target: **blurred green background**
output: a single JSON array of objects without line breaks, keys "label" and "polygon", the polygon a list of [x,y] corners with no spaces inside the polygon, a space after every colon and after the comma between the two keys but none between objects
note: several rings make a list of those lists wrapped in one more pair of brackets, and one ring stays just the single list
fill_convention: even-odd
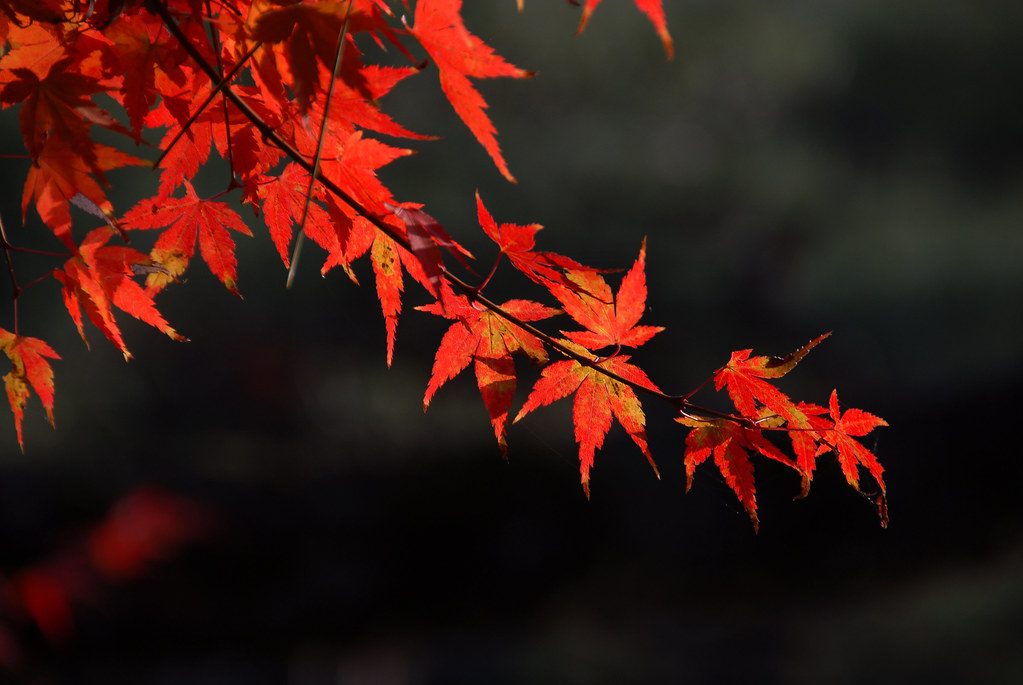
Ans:
[{"label": "blurred green background", "polygon": [[[240,302],[195,261],[186,284],[161,295],[160,309],[191,342],[179,345],[121,316],[134,360],[127,364],[94,328],[87,351],[62,307],[56,281],[33,287],[21,300],[21,332],[48,340],[58,350],[56,432],[49,429],[36,399],[26,412],[26,453],[18,453],[12,420],[0,420],[0,568],[7,576],[42,560],[142,484],[188,497],[210,514],[210,533],[140,579],[110,587],[76,608],[74,638],[60,646],[23,634],[26,672],[35,682],[274,683],[868,683],[1023,682],[1023,532],[1018,501],[1023,278],[1023,90],[1023,9],[1018,3],[839,0],[692,0],[666,4],[677,56],[669,62],[648,21],[627,1],[601,3],[583,36],[573,36],[579,10],[557,0],[528,0],[523,14],[510,2],[466,3],[466,25],[516,65],[539,72],[533,80],[481,83],[516,185],[506,183],[449,108],[430,68],[383,100],[384,109],[413,131],[444,136],[381,174],[400,200],[419,201],[486,264],[494,252],[475,225],[475,189],[498,221],[542,223],[541,246],[601,267],[629,267],[647,237],[650,323],[668,327],[634,358],[664,390],[681,393],[698,385],[737,348],[782,355],[827,330],[835,332],[781,384],[794,398],[824,403],[835,386],[843,403],[877,413],[891,423],[872,444],[887,470],[891,525],[882,531],[871,504],[846,486],[836,465],[824,458],[808,499],[792,503],[799,481],[782,469],[758,463],[759,536],[713,467],[699,469],[692,492],[683,495],[682,435],[664,407],[646,406],[660,482],[619,427],[596,457],[589,503],[581,492],[567,400],[536,413],[510,429],[510,462],[502,462],[471,374],[448,383],[424,416],[420,405],[444,321],[411,309],[428,297],[409,287],[392,369],[384,364],[384,328],[366,263],[359,289],[338,272],[320,280],[315,249],[307,250],[293,290],[267,236],[239,240]],[[26,163],[5,158],[1,213],[13,242],[29,245],[45,230],[35,216],[18,222]],[[134,170],[112,176],[114,205],[124,210],[156,182]],[[542,296],[509,270],[494,283],[494,298]],[[16,113],[0,112],[2,153],[20,152]],[[17,255],[18,277],[29,281],[49,263]],[[222,168],[203,173],[207,194],[224,188]]]}]

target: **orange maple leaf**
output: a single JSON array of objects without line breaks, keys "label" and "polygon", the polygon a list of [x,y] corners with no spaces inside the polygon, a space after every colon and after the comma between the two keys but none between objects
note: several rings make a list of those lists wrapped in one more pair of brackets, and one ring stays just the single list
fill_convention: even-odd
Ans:
[{"label": "orange maple leaf", "polygon": [[[320,174],[333,182],[366,210],[381,215],[389,213],[388,204],[398,204],[376,174],[377,170],[397,159],[412,154],[412,150],[393,147],[350,127],[346,129],[333,123],[325,136],[323,150],[332,150],[331,154],[322,154],[320,162]],[[300,126],[296,128],[296,148],[310,159],[314,156],[318,140],[308,131]]]},{"label": "orange maple leaf", "polygon": [[[388,366],[392,365],[398,318],[402,308],[401,297],[404,287],[402,266],[427,289],[431,290],[430,282],[419,259],[346,204],[328,194],[325,198],[328,213],[339,231],[342,249],[331,253],[321,269],[321,275],[339,264],[355,282],[355,277],[350,265],[355,260],[369,252],[376,283],[377,295],[385,321],[387,343],[386,358]],[[384,218],[399,235],[404,227],[400,219],[393,213]]]},{"label": "orange maple leaf", "polygon": [[[398,319],[402,309],[401,295],[404,289],[403,268],[430,293],[436,292],[437,274],[429,275],[424,265],[432,259],[426,252],[432,252],[425,246],[421,257],[406,249],[346,204],[338,200],[331,194],[325,198],[328,213],[340,236],[341,250],[331,252],[321,270],[321,275],[339,264],[354,282],[358,282],[350,266],[353,261],[369,253],[376,282],[377,295],[385,321],[387,344],[386,358],[388,366],[392,364]],[[405,222],[392,211],[382,218],[397,234],[403,235],[407,229]],[[420,205],[404,202],[401,208],[406,211],[418,210]],[[465,250],[452,241],[444,246],[459,250]],[[413,231],[426,231],[421,227],[413,227]],[[440,262],[432,262],[438,269]]]},{"label": "orange maple leaf", "polygon": [[[361,70],[363,80],[360,84],[361,88],[353,88],[343,81],[336,84],[330,108],[330,117],[349,126],[355,126],[396,137],[424,140],[436,137],[416,133],[398,124],[380,109],[377,100],[390,92],[392,88],[405,78],[419,72],[417,67],[391,67],[375,65],[366,65]],[[323,117],[319,101],[314,101],[309,110],[317,120]]]},{"label": "orange maple leaf", "polygon": [[[642,370],[629,363],[628,355],[617,355],[588,365],[572,360],[555,362],[544,368],[541,375],[514,421],[518,421],[530,412],[574,393],[573,418],[576,441],[580,444],[579,452],[581,481],[585,493],[589,498],[589,473],[594,461],[595,452],[600,449],[612,423],[612,417],[616,418],[640,449],[658,476],[658,471],[648,447],[645,429],[645,415],[633,388],[601,372],[600,368],[655,391],[659,390]],[[560,343],[581,356],[591,356],[588,350],[567,340]]]},{"label": "orange maple leaf", "polygon": [[24,451],[22,424],[25,404],[30,396],[30,387],[39,396],[51,424],[54,425],[54,394],[53,371],[46,359],[60,359],[59,355],[45,342],[40,339],[17,335],[0,328],[0,345],[11,362],[12,370],[3,377],[8,397],[14,416],[19,444]]},{"label": "orange maple leaf", "polygon": [[488,106],[469,78],[511,77],[516,78],[530,78],[534,73],[514,66],[495,53],[493,49],[467,30],[461,16],[462,0],[420,0],[416,3],[414,25],[409,29],[437,65],[442,89],[458,115],[490,155],[501,173],[510,181],[515,181],[502,155],[496,139],[496,129],[485,113]]},{"label": "orange maple leaf", "polygon": [[[438,388],[466,368],[470,362],[474,362],[477,382],[503,456],[507,457],[507,441],[506,434],[508,415],[516,388],[516,378],[512,353],[523,352],[536,364],[547,363],[547,355],[542,342],[533,335],[487,309],[473,305],[464,295],[446,297],[443,307],[439,301],[416,309],[457,320],[444,335],[436,354],[431,377],[424,398],[424,412]],[[510,300],[499,306],[521,321],[537,321],[559,314],[558,310],[525,300]]]},{"label": "orange maple leaf", "polygon": [[124,216],[124,223],[128,228],[147,229],[167,227],[157,240],[151,253],[153,260],[166,268],[169,273],[151,273],[147,284],[150,292],[157,292],[171,280],[184,272],[194,252],[197,238],[201,255],[213,274],[234,294],[240,296],[237,287],[237,261],[235,255],[235,244],[229,233],[229,229],[251,236],[251,232],[239,215],[227,203],[200,199],[191,184],[185,179],[186,196],[179,198],[152,198],[141,202]]}]

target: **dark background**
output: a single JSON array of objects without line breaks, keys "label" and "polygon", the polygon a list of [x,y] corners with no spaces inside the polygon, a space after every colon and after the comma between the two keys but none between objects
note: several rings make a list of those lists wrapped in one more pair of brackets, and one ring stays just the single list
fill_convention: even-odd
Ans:
[{"label": "dark background", "polygon": [[[240,240],[240,302],[195,261],[187,284],[161,295],[160,309],[191,342],[179,345],[121,316],[134,360],[128,365],[94,328],[87,351],[62,308],[56,282],[33,287],[21,301],[21,331],[47,340],[58,350],[56,431],[51,431],[35,398],[26,411],[26,453],[18,453],[12,420],[0,421],[0,567],[7,578],[63,557],[125,496],[143,486],[188,499],[203,513],[196,537],[134,579],[96,584],[74,606],[74,631],[56,644],[11,610],[4,613],[20,654],[18,678],[41,683],[790,683],[1023,682],[1023,535],[1018,495],[1023,231],[1023,49],[1019,3],[699,0],[666,4],[677,57],[668,63],[652,27],[630,2],[603,2],[582,37],[572,36],[579,11],[561,2],[529,0],[521,16],[510,1],[466,7],[467,26],[537,78],[481,84],[517,185],[506,184],[442,98],[432,70],[399,87],[383,106],[412,130],[445,136],[382,174],[399,199],[419,201],[486,262],[494,254],[474,224],[476,188],[498,221],[543,222],[542,246],[599,266],[628,267],[648,237],[649,323],[667,326],[635,359],[668,392],[684,392],[701,383],[735,348],[782,355],[829,329],[835,332],[781,384],[795,398],[824,403],[835,386],[844,405],[861,407],[890,421],[871,443],[886,469],[891,525],[881,530],[872,505],[849,488],[832,460],[823,459],[808,499],[792,502],[800,484],[789,471],[758,462],[759,535],[712,466],[699,469],[692,492],[683,495],[682,436],[664,408],[647,403],[651,442],[661,481],[618,426],[597,455],[590,502],[581,491],[567,400],[533,414],[510,430],[510,462],[502,462],[471,374],[442,388],[425,417],[420,404],[444,322],[411,309],[428,298],[410,285],[392,369],[385,369],[383,325],[366,263],[358,289],[340,273],[319,279],[316,250],[307,250],[293,290],[266,235]],[[35,216],[17,222],[25,163],[4,159],[2,216],[14,241],[25,245],[44,229]],[[114,205],[124,210],[154,183],[134,170],[115,177]],[[493,296],[541,296],[512,272],[502,273]],[[15,112],[2,112],[3,152],[19,152]],[[49,267],[18,255],[19,278]],[[223,188],[222,169],[204,173],[208,194]],[[535,373],[522,364],[521,396]]]}]

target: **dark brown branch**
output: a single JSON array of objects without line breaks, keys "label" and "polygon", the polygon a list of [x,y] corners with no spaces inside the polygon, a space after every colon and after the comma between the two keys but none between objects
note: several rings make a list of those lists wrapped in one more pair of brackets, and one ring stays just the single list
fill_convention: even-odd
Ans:
[{"label": "dark brown branch", "polygon": [[[513,315],[495,303],[479,294],[478,290],[443,268],[442,276],[453,286],[501,318],[537,337],[546,345],[571,359],[639,392],[669,403],[681,414],[697,413],[746,425],[750,423],[746,418],[705,408],[687,401],[689,396],[672,396],[623,377],[599,365],[600,360],[578,354],[550,335]],[[308,172],[329,191],[407,251],[412,251],[408,240],[377,215],[371,212],[328,178],[320,175],[316,164],[305,159],[300,152],[286,141],[225,83],[223,87],[224,96],[233,103],[261,134],[285,153],[293,161]],[[216,68],[209,64],[195,46],[191,44],[168,10],[157,0],[149,0],[148,5],[164,22],[169,30],[201,69],[217,84],[224,81]]]}]

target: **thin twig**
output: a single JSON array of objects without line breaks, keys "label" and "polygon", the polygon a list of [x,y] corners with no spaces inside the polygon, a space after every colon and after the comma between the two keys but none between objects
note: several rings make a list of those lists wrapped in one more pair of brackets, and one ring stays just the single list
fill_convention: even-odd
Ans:
[{"label": "thin twig", "polygon": [[263,43],[257,42],[223,79],[218,81],[207,97],[193,114],[189,118],[171,142],[154,163],[153,168],[158,168],[166,156],[205,109],[212,100],[234,77]]},{"label": "thin twig", "polygon": [[291,287],[297,270],[297,266],[306,234],[305,227],[314,187],[319,171],[322,148],[328,120],[330,106],[336,82],[339,76],[340,68],[342,63],[350,16],[353,3],[349,2],[339,37],[331,79],[326,96],[313,164],[313,170],[310,177],[298,230],[298,235],[287,277],[286,284],[287,289]]},{"label": "thin twig", "polygon": [[[222,97],[222,101],[227,159],[230,175],[229,188],[239,187],[236,175],[229,117],[228,103],[227,99]],[[218,31],[210,24],[209,32],[214,54],[216,58],[218,71],[223,70],[223,64],[221,56],[221,48]],[[208,16],[213,15],[209,0],[206,0],[206,11]],[[232,79],[234,70],[224,78],[228,80]]]}]

